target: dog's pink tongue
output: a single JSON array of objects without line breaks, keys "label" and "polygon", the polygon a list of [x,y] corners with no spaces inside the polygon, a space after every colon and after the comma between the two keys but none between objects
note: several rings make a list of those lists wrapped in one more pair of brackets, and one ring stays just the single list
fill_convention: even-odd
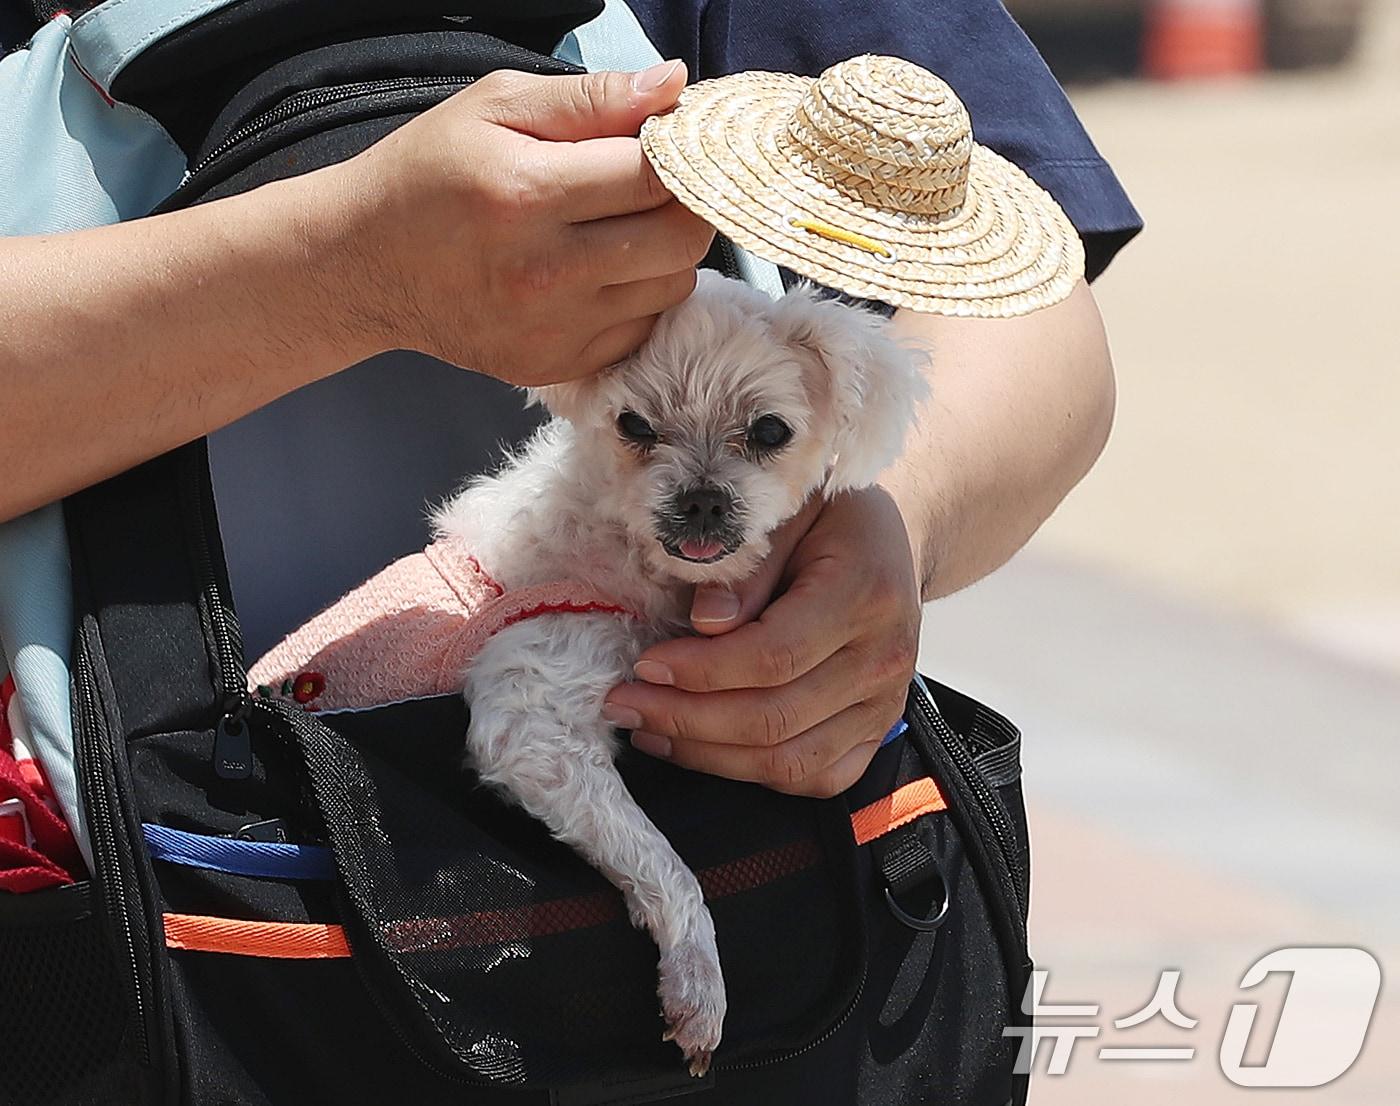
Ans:
[{"label": "dog's pink tongue", "polygon": [[712,540],[685,539],[679,543],[680,550],[686,557],[697,560],[703,560],[713,557],[722,551],[723,547],[722,543]]}]

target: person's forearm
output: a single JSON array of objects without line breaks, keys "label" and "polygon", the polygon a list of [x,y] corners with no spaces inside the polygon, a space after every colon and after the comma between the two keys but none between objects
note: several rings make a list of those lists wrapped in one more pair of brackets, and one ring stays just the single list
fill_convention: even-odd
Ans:
[{"label": "person's forearm", "polygon": [[1112,366],[1102,324],[1090,290],[1082,282],[1065,302],[1023,317],[1005,320],[958,319],[898,311],[894,323],[903,336],[931,348],[928,376],[931,391],[902,456],[881,480],[904,514],[926,601],[957,591],[1004,564],[1031,536],[1094,463],[1107,440],[1112,421],[1115,395]]},{"label": "person's forearm", "polygon": [[319,210],[311,191],[325,186],[316,173],[235,197],[159,217],[69,234],[0,239],[0,395],[5,416],[0,438],[0,519],[10,518],[222,426],[305,383],[344,367],[360,353],[334,308],[338,243],[330,220],[311,221],[304,213]]}]

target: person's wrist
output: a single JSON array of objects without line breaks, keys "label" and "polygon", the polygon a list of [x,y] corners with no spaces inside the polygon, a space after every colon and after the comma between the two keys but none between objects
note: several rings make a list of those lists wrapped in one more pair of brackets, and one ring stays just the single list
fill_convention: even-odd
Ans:
[{"label": "person's wrist", "polygon": [[279,182],[284,192],[280,198],[292,222],[291,281],[301,284],[297,297],[303,308],[305,331],[318,341],[317,378],[330,375],[376,354],[405,345],[398,332],[404,321],[382,293],[390,282],[369,271],[372,264],[387,265],[387,261],[373,245],[383,216],[373,186],[349,161]]}]

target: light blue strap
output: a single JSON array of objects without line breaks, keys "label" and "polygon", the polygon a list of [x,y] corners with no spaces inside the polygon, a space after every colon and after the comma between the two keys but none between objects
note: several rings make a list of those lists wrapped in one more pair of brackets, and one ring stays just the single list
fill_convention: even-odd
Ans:
[{"label": "light blue strap", "polygon": [[65,15],[44,24],[27,47],[0,60],[0,235],[58,232],[108,224],[146,214],[178,184],[186,167],[183,153],[154,119],[130,105],[111,102],[88,78],[76,62],[69,35],[72,25]]},{"label": "light blue strap", "polygon": [[158,40],[191,23],[239,0],[107,0],[83,15],[73,24],[72,38],[84,68],[103,89],[110,90],[111,83],[128,62]]},{"label": "light blue strap", "polygon": [[[604,10],[593,20],[565,36],[554,52],[555,56],[592,71],[638,71],[663,60],[624,0],[606,0]],[[743,280],[774,298],[780,298],[784,293],[781,277],[774,264],[734,245],[736,266]]]},{"label": "light blue strap", "polygon": [[237,875],[290,880],[327,881],[334,877],[334,865],[331,849],[321,846],[251,841],[202,835],[153,824],[142,824],[142,832],[151,859]]},{"label": "light blue strap", "polygon": [[[73,23],[65,15],[46,23],[27,46],[0,60],[0,236],[59,232],[107,224],[145,214],[178,184],[186,168],[183,153],[151,117],[127,105],[109,101],[77,64],[70,38]],[[61,508],[55,503],[0,525],[0,665],[11,669],[17,688],[15,714],[22,739],[38,759],[89,868],[93,864],[87,824],[77,788],[69,691],[72,614],[68,547]]]},{"label": "light blue strap", "polygon": [[14,678],[16,691],[9,713],[18,740],[35,756],[91,872],[92,866],[86,817],[77,786],[71,712],[69,663],[73,624],[67,541],[61,508],[56,503],[0,525],[0,646]]}]

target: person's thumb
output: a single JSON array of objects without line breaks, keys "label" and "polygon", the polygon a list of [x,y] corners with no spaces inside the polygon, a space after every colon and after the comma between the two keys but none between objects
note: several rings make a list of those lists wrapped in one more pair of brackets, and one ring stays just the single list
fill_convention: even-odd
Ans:
[{"label": "person's thumb", "polygon": [[692,600],[691,623],[697,633],[708,636],[725,633],[757,618],[768,605],[781,583],[792,553],[808,532],[820,511],[823,501],[819,494],[812,497],[798,513],[775,529],[770,536],[770,552],[757,570],[743,581],[733,585],[703,584],[696,587]]},{"label": "person's thumb", "polygon": [[512,129],[547,141],[577,141],[591,138],[636,135],[644,118],[673,106],[686,82],[686,70],[683,61],[665,61],[637,73],[605,72],[559,76],[511,73],[494,82],[486,111],[497,122]]}]

